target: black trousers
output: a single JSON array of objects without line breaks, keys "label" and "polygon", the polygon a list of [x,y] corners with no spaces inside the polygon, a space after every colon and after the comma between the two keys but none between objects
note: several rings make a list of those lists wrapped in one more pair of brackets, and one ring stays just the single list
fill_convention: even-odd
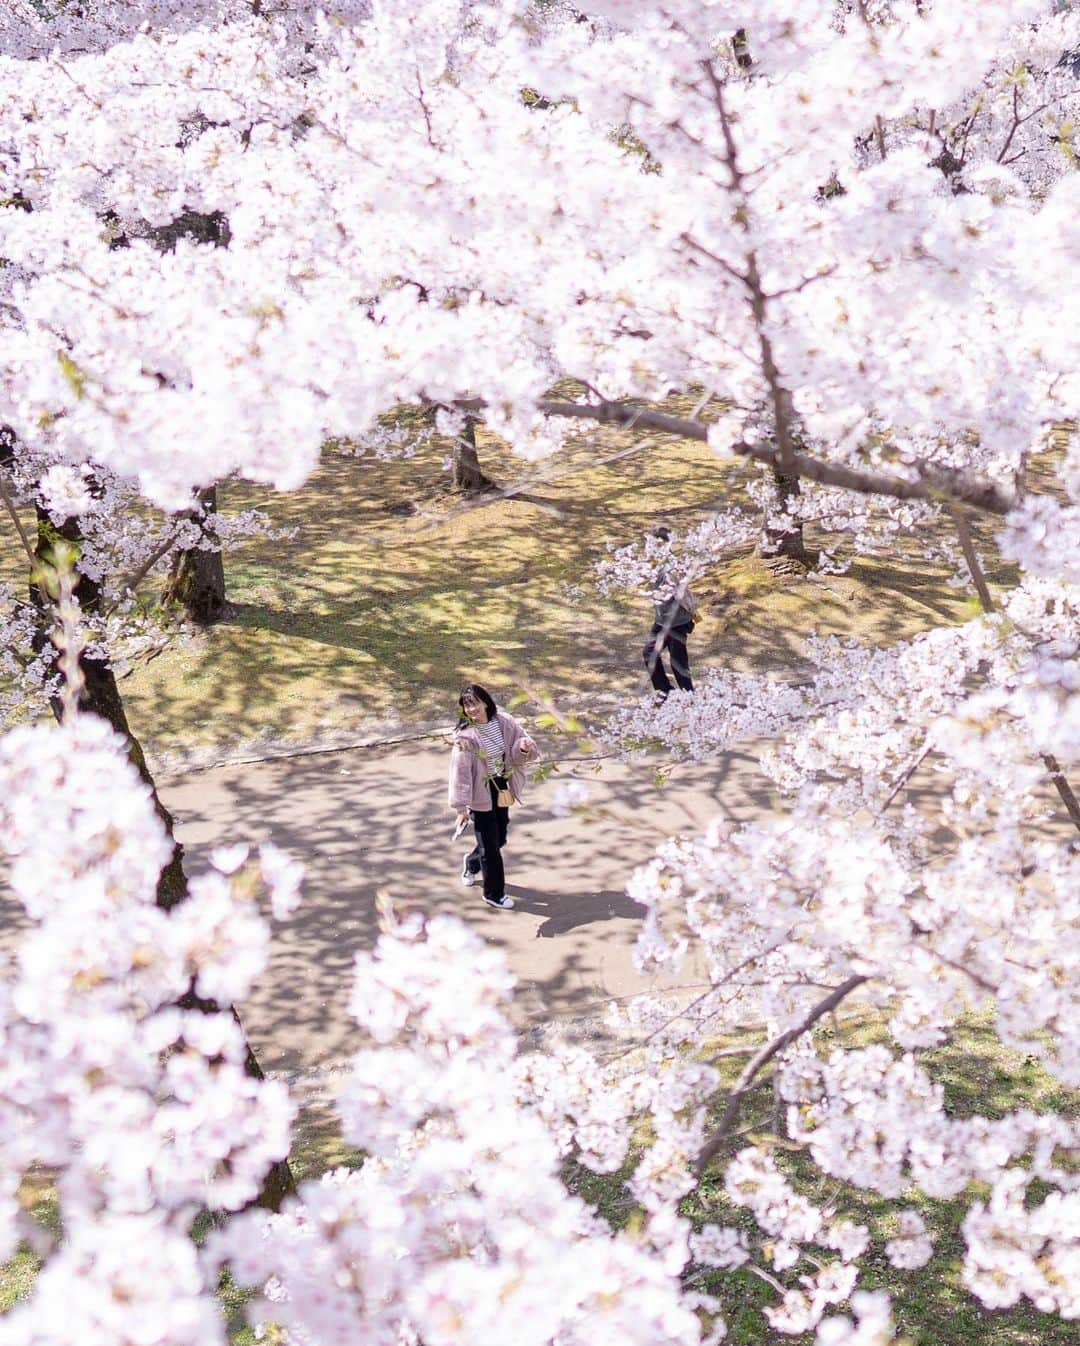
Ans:
[{"label": "black trousers", "polygon": [[674,626],[666,632],[662,623],[655,623],[643,651],[643,658],[653,686],[659,693],[672,691],[672,685],[667,676],[661,657],[664,648],[668,652],[672,674],[678,687],[687,691],[693,691],[686,641],[693,627],[688,623]]},{"label": "black trousers", "polygon": [[483,811],[471,810],[470,814],[474,825],[476,843],[473,849],[465,858],[464,867],[470,874],[482,873],[484,897],[498,898],[505,895],[505,876],[501,850],[507,841],[509,810],[496,805],[496,785],[492,782],[488,782],[491,799],[491,809]]}]

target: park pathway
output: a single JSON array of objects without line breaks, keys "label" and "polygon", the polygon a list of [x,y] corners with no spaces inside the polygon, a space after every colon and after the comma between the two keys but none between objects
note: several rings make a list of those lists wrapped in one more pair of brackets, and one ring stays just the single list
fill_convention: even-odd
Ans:
[{"label": "park pathway", "polygon": [[[162,798],[175,815],[191,875],[205,867],[208,850],[223,842],[273,840],[305,863],[304,902],[298,913],[275,930],[269,967],[240,1011],[264,1067],[290,1075],[345,1061],[358,1042],[346,1009],[355,952],[370,948],[377,931],[376,899],[383,892],[405,907],[458,914],[505,952],[519,985],[512,1014],[523,1031],[598,1017],[606,1001],[646,990],[629,956],[643,911],[624,895],[632,867],[650,858],[661,839],[676,833],[697,833],[721,810],[742,821],[769,808],[770,793],[750,754],[734,751],[708,762],[678,767],[663,790],[654,783],[654,763],[567,763],[555,778],[532,786],[525,808],[514,810],[505,859],[514,912],[495,912],[458,881],[465,842],[451,842],[453,816],[446,806],[447,740],[433,739],[217,767],[159,780]],[[557,780],[588,780],[597,816],[556,817],[552,810]],[[696,980],[691,966],[675,985]]]}]

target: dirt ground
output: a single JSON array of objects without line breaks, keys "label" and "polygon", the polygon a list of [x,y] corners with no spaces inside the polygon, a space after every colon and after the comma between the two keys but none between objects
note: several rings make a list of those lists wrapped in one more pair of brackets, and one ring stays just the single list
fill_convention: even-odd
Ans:
[{"label": "dirt ground", "polygon": [[[189,876],[206,868],[208,852],[221,843],[273,841],[305,863],[302,907],[274,929],[268,966],[240,1013],[264,1068],[290,1076],[313,1076],[346,1062],[360,1040],[346,1010],[356,952],[370,949],[378,932],[378,899],[389,896],[400,909],[456,913],[505,953],[518,984],[510,1014],[528,1042],[597,1032],[609,1003],[657,989],[633,967],[631,952],[644,912],[625,893],[628,877],[669,836],[700,833],[718,813],[740,823],[768,815],[780,803],[756,764],[760,743],[748,742],[705,762],[676,765],[662,787],[656,781],[657,760],[632,762],[563,759],[558,774],[531,785],[524,807],[513,809],[505,861],[513,911],[496,911],[483,904],[479,888],[460,884],[461,862],[472,836],[452,841],[453,815],[446,803],[449,737],[432,734],[401,742],[222,765],[158,778],[162,799],[174,814]],[[558,817],[553,809],[559,782],[586,781],[590,807],[583,813]],[[0,953],[11,948],[26,920],[0,882]],[[922,772],[905,793],[917,808],[935,808],[943,784]],[[692,959],[664,989],[689,999],[703,979]],[[1044,827],[1065,836],[1072,828],[1048,785]]]},{"label": "dirt ground", "polygon": [[[240,1013],[264,1069],[312,1084],[346,1062],[360,1039],[347,1011],[355,954],[371,948],[378,930],[378,900],[389,896],[399,909],[455,913],[504,952],[518,983],[510,1015],[528,1042],[541,1046],[563,1037],[594,1036],[603,1030],[603,1015],[610,1003],[658,989],[637,973],[630,955],[644,912],[624,891],[630,875],[669,836],[700,833],[718,813],[743,823],[783,807],[756,763],[761,744],[752,741],[699,763],[563,759],[558,774],[531,785],[524,807],[513,809],[506,852],[507,890],[516,903],[509,913],[486,907],[478,888],[460,883],[461,862],[472,836],[452,841],[453,815],[445,801],[450,739],[444,734],[426,734],[406,741],[190,769],[157,779],[162,799],[174,814],[189,876],[207,867],[209,851],[221,843],[274,841],[304,863],[303,903],[296,915],[274,928],[269,964]],[[26,919],[0,880],[0,955],[13,946]],[[590,787],[586,812],[558,817],[553,808],[559,783],[581,779]],[[904,793],[917,808],[937,811],[944,782],[921,771]],[[660,987],[687,1000],[703,985],[702,969],[691,958],[675,980]],[[1047,783],[1044,826],[1050,834],[1069,835],[1072,827]],[[655,776],[660,765],[672,769],[662,787]]]},{"label": "dirt ground", "polygon": [[[241,1013],[264,1067],[288,1073],[333,1065],[347,1058],[358,1039],[346,1011],[355,952],[370,948],[377,929],[376,898],[386,893],[404,908],[456,913],[505,952],[518,983],[512,1015],[523,1031],[599,1015],[611,998],[639,994],[649,987],[632,968],[631,951],[643,911],[624,895],[628,875],[670,834],[699,831],[721,809],[742,820],[769,809],[769,790],[749,751],[678,769],[662,790],[654,783],[654,764],[590,763],[565,764],[558,777],[533,786],[524,807],[513,811],[505,859],[513,912],[485,907],[478,888],[464,888],[459,878],[466,841],[452,842],[453,815],[446,806],[447,740],[430,738],[418,742],[215,768],[161,781],[162,800],[174,811],[191,874],[204,867],[208,851],[221,842],[272,840],[306,862],[302,909],[275,930],[269,967]],[[552,809],[557,780],[588,780],[597,818],[554,816]],[[684,990],[698,980],[691,965],[675,984]]]}]

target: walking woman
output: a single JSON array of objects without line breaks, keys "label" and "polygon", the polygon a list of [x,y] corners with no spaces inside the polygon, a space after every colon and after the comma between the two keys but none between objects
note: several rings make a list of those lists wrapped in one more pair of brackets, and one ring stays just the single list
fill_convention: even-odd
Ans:
[{"label": "walking woman", "polygon": [[514,718],[498,708],[489,692],[479,684],[468,684],[459,697],[460,715],[451,758],[448,797],[449,806],[456,811],[459,824],[472,820],[477,844],[464,860],[461,882],[471,887],[482,877],[484,902],[503,911],[513,909],[513,899],[505,894],[505,878],[501,851],[506,842],[510,801],[521,803],[525,781],[523,766],[536,755],[536,745]]}]

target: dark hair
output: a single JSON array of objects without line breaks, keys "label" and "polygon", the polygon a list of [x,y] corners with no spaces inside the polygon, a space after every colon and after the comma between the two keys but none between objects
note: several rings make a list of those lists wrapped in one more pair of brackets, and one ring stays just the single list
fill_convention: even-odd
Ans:
[{"label": "dark hair", "polygon": [[459,710],[458,729],[468,726],[471,722],[464,709],[464,701],[467,697],[478,700],[483,703],[487,710],[489,722],[496,718],[497,709],[495,701],[489,692],[482,685],[470,683],[463,688],[458,699]]}]

